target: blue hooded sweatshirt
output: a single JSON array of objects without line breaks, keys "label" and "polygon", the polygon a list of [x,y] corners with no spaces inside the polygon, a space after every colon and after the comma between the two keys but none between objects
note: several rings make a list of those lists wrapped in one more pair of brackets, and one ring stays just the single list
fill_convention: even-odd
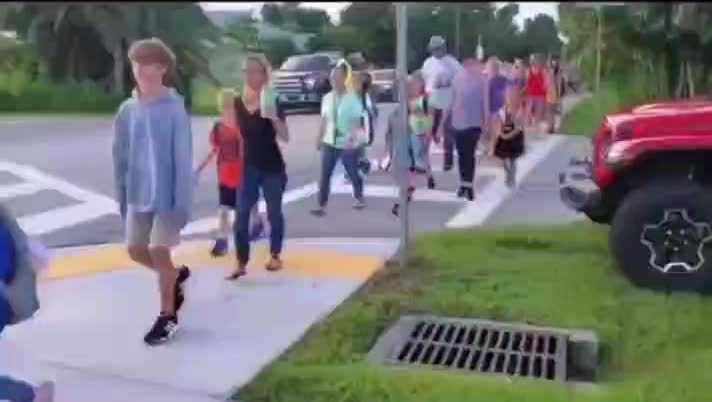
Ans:
[{"label": "blue hooded sweatshirt", "polygon": [[177,227],[183,228],[188,220],[192,203],[192,136],[190,119],[186,111],[182,97],[171,88],[165,88],[164,94],[157,98],[147,100],[139,98],[136,94],[122,103],[115,117],[113,153],[116,190],[115,194],[122,218],[125,218],[128,205],[136,212],[148,212],[162,215],[174,220]]}]

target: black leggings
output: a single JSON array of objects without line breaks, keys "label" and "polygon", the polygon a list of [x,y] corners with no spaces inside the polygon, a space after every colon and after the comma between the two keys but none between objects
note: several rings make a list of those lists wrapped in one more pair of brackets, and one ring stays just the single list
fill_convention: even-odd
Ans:
[{"label": "black leggings", "polygon": [[475,159],[476,155],[475,151],[481,134],[481,127],[474,127],[463,130],[454,130],[453,135],[458,155],[458,164],[460,179],[460,185],[463,187],[472,188],[475,175],[475,169],[476,163]]}]

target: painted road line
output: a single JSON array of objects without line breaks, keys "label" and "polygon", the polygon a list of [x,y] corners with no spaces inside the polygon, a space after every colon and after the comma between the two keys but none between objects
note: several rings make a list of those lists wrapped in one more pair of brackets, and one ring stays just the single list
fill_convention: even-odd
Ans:
[{"label": "painted road line", "polygon": [[[217,217],[207,217],[189,223],[181,232],[181,236],[188,236],[212,232],[218,228],[218,221]],[[315,182],[287,191],[283,196],[283,205],[287,204],[311,197],[318,192],[318,184]],[[258,205],[259,210],[262,214],[266,212],[266,203],[262,199]]]},{"label": "painted road line", "polygon": [[[445,225],[449,228],[460,228],[474,226],[482,224],[496,209],[501,204],[512,194],[514,189],[509,189],[505,184],[502,172],[497,172],[497,177],[494,182],[489,184],[484,190],[476,194],[475,202],[468,202],[464,208]],[[517,186],[519,186],[533,169],[550,153],[558,147],[565,140],[565,136],[559,135],[549,135],[541,144],[518,161],[517,172]]]},{"label": "painted road line", "polygon": [[43,188],[35,183],[26,182],[10,185],[6,185],[0,186],[0,199],[4,199],[23,196],[32,194],[42,190]]},{"label": "painted road line", "polygon": [[115,201],[111,198],[82,188],[59,178],[51,176],[27,165],[22,165],[7,161],[0,161],[0,171],[6,171],[23,179],[28,182],[37,184],[43,188],[55,190],[77,200],[86,202],[95,201],[105,204],[117,210]]},{"label": "painted road line", "polygon": [[34,236],[43,235],[57,230],[101,217],[115,212],[115,208],[104,203],[100,202],[84,202],[79,204],[66,207],[58,208],[31,215],[18,218],[18,223],[28,235]]},{"label": "painted road line", "polygon": [[[420,187],[413,195],[413,201],[424,201],[448,203],[463,203],[463,201],[455,197],[452,192],[439,190],[422,189]],[[367,198],[399,198],[399,189],[396,185],[391,186],[381,185],[364,185],[364,196]],[[341,181],[332,187],[332,194],[353,194],[352,186]]]},{"label": "painted road line", "polygon": [[[383,265],[386,258],[341,252],[318,250],[306,246],[292,245],[288,242],[282,255],[284,263],[284,272],[313,276],[363,280],[369,277]],[[71,253],[52,256],[46,279],[54,280],[138,268],[128,257],[125,246],[117,244]],[[233,254],[220,258],[215,258],[210,255],[210,242],[201,241],[186,243],[176,248],[174,255],[177,261],[196,268],[205,267],[219,267],[227,271],[235,268],[235,258]],[[268,260],[269,254],[267,246],[263,244],[257,244],[252,249],[250,271],[262,271]]]}]

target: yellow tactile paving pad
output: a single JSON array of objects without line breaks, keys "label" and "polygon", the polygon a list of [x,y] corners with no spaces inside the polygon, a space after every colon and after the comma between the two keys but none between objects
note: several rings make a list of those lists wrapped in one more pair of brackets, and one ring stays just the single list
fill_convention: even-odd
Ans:
[{"label": "yellow tactile paving pad", "polygon": [[[283,251],[284,272],[313,276],[360,280],[367,279],[384,264],[383,258],[317,249],[311,247],[289,246]],[[129,258],[124,245],[111,245],[93,248],[53,257],[46,278],[51,280],[82,276],[113,271],[139,268]],[[219,267],[229,271],[235,267],[234,252],[223,258],[213,258],[209,252],[210,245],[206,243],[182,244],[174,253],[176,264],[184,264],[194,267]],[[267,246],[259,244],[252,247],[251,261],[248,268],[250,271],[263,270],[268,258]]]}]

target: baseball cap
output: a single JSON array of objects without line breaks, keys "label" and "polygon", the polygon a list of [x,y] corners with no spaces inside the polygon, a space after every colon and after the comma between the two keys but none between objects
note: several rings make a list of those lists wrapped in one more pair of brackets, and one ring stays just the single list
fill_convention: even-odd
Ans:
[{"label": "baseball cap", "polygon": [[430,39],[428,47],[430,51],[431,50],[442,47],[444,47],[446,43],[444,38],[440,36],[432,36]]}]

